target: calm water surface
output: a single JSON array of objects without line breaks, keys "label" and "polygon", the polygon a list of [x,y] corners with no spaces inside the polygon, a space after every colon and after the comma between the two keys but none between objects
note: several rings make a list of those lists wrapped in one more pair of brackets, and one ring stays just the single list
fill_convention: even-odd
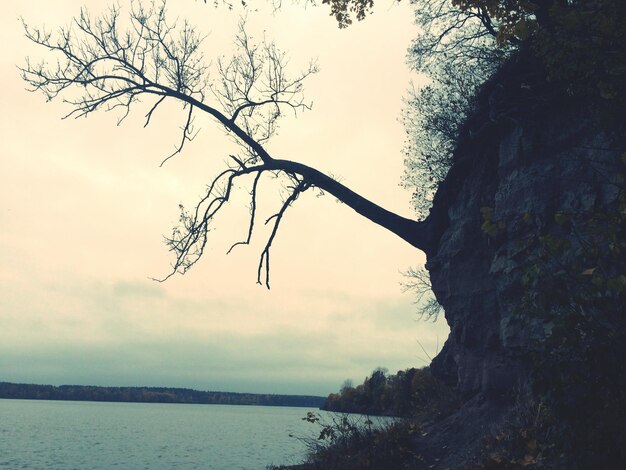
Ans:
[{"label": "calm water surface", "polygon": [[264,469],[271,464],[299,463],[303,460],[306,450],[304,444],[293,436],[314,436],[318,428],[301,420],[309,409],[274,407],[171,404],[74,402],[56,401],[7,400],[0,399],[0,469],[216,469]]}]

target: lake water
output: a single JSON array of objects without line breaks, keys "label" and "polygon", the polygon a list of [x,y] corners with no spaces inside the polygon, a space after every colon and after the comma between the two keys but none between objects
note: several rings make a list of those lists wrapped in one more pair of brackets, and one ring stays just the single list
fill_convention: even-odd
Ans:
[{"label": "lake water", "polygon": [[14,400],[0,399],[0,469],[198,469],[225,470],[244,469],[249,470],[264,469],[271,464],[290,464],[302,462],[306,452],[305,444],[293,436],[313,436],[319,431],[315,426],[301,420],[309,409],[299,408],[247,406],[89,402]]}]

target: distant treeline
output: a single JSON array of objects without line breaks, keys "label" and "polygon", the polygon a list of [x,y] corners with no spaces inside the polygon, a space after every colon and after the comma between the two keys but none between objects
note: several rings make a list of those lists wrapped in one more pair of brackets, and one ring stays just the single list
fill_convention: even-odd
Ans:
[{"label": "distant treeline", "polygon": [[0,382],[0,398],[13,399],[58,400],[87,401],[122,402],[173,403],[200,404],[251,405],[275,406],[311,407],[318,408],[324,403],[324,397],[310,396],[262,394],[224,392],[206,391],[199,391],[191,389],[154,387],[112,387],[69,385],[54,386],[50,385],[16,384],[17,383]]},{"label": "distant treeline", "polygon": [[382,368],[375,369],[370,377],[366,377],[363,383],[354,387],[351,381],[347,380],[342,387],[339,393],[331,393],[320,409],[328,411],[374,415],[409,417],[426,414],[431,416],[446,414],[456,406],[457,398],[454,391],[433,377],[428,367],[419,369],[413,368],[399,371],[395,374],[389,375],[386,369]]}]

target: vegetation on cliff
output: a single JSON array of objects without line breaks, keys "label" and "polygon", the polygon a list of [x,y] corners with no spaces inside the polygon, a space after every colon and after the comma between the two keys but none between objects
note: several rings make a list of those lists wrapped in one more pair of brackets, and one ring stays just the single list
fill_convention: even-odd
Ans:
[{"label": "vegetation on cliff", "polygon": [[[624,101],[626,94],[625,3],[617,1],[545,1],[416,2],[418,18],[454,18],[429,44],[423,34],[416,43],[428,57],[417,62],[434,76],[433,85],[415,93],[408,116],[408,185],[415,185],[418,214],[434,225],[438,225],[439,248],[428,253],[433,286],[452,327],[451,337],[432,367],[434,373],[462,391],[464,405],[458,414],[426,429],[430,437],[413,435],[413,450],[421,449],[423,459],[447,438],[457,450],[441,451],[428,464],[474,468],[614,468],[626,459],[622,436],[626,435],[626,320],[626,231],[626,119]],[[369,379],[361,387],[346,387],[332,399],[337,409],[374,410],[394,409],[388,398],[366,401],[371,396]],[[449,66],[469,51],[475,51],[474,62],[489,66],[470,87],[449,72],[454,69],[463,80],[470,69],[463,63],[457,70]],[[491,29],[492,43],[484,43],[485,36],[454,31],[472,23]],[[454,116],[446,115],[446,90],[452,90],[449,109],[461,110]],[[460,440],[449,431],[451,425],[466,435]],[[436,191],[434,209],[423,202]],[[500,47],[501,56],[478,53]],[[432,16],[431,6],[441,7],[439,16]],[[460,89],[472,91],[458,100]],[[460,55],[447,56],[450,46]],[[419,278],[413,283],[421,288],[425,283]],[[415,466],[432,468],[423,461]],[[486,419],[475,410],[485,410]]]},{"label": "vegetation on cliff", "polygon": [[[161,8],[133,11],[134,33],[125,36],[117,30],[118,10],[96,23],[83,13],[76,21],[78,36],[64,30],[56,40],[41,30],[27,28],[28,38],[62,58],[51,66],[26,64],[23,78],[51,99],[71,88],[80,90],[71,115],[85,115],[107,106],[129,111],[140,96],[154,100],[145,123],[164,99],[182,102],[189,113],[176,154],[191,137],[190,123],[198,112],[212,117],[241,143],[241,151],[214,180],[195,209],[181,214],[181,223],[167,243],[176,256],[173,272],[186,272],[203,254],[210,225],[244,176],[254,175],[250,189],[251,211],[245,244],[249,242],[255,226],[257,183],[261,177],[279,175],[285,182],[286,196],[270,220],[273,227],[258,264],[258,282],[269,286],[270,249],[284,214],[303,192],[314,188],[330,194],[427,254],[433,290],[453,331],[429,370],[434,376],[459,391],[464,404],[459,412],[408,436],[413,454],[453,468],[472,464],[480,468],[542,467],[547,468],[609,468],[626,459],[623,437],[626,433],[626,318],[626,190],[626,20],[626,3],[622,0],[423,0],[414,2],[421,34],[412,46],[411,60],[416,69],[428,73],[433,83],[410,96],[405,119],[408,131],[406,184],[415,189],[418,221],[398,216],[369,201],[317,169],[292,161],[275,158],[264,148],[284,110],[304,110],[309,106],[301,97],[302,81],[317,69],[313,66],[291,81],[284,74],[284,57],[272,44],[252,45],[242,28],[238,37],[241,53],[219,70],[220,83],[212,88],[205,83],[205,67],[198,52],[201,40],[191,27],[174,37]],[[427,372],[407,370],[390,378],[378,370],[360,386],[348,387],[329,399],[328,407],[380,413],[404,413],[415,404],[414,378]],[[350,25],[352,13],[361,20],[373,8],[372,0],[327,1],[341,26]],[[457,449],[449,452],[440,449],[445,437]],[[360,443],[362,434],[348,428],[350,434]],[[276,82],[263,83],[264,76],[278,77]],[[205,96],[217,96],[217,102],[206,104]]]}]

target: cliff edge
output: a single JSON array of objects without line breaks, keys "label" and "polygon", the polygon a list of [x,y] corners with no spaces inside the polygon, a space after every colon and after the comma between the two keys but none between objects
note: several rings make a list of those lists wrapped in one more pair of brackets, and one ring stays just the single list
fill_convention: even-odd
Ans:
[{"label": "cliff edge", "polygon": [[[452,332],[431,367],[433,374],[461,391],[465,404],[458,414],[430,428],[428,440],[422,439],[423,450],[434,450],[433,468],[455,468],[468,463],[487,437],[505,424],[522,400],[548,403],[561,424],[581,406],[591,408],[599,392],[615,398],[613,413],[624,415],[623,387],[626,329],[624,324],[625,300],[625,223],[624,176],[626,148],[622,124],[602,121],[585,99],[570,97],[560,84],[548,82],[540,66],[521,54],[512,60],[485,86],[459,140],[449,174],[437,192],[429,219],[434,228],[434,247],[427,254],[432,285]],[[588,422],[606,436],[604,415],[590,411]],[[615,463],[600,457],[592,463]],[[598,383],[612,387],[601,391]],[[575,457],[580,463],[587,457]]]}]

